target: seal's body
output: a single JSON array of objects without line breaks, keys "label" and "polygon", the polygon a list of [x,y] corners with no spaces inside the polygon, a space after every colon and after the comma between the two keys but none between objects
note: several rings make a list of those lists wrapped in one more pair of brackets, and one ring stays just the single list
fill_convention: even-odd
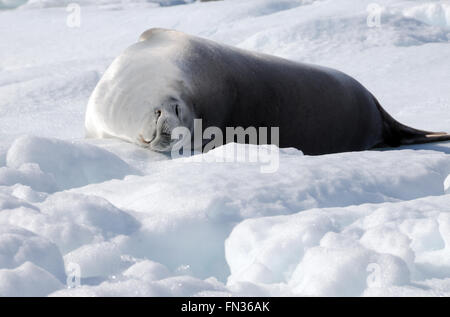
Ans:
[{"label": "seal's body", "polygon": [[193,119],[203,119],[203,128],[214,126],[225,131],[225,127],[279,127],[279,147],[294,147],[301,150],[306,154],[322,154],[349,151],[367,150],[376,147],[450,140],[450,135],[443,133],[432,133],[407,127],[394,120],[379,104],[373,95],[353,78],[334,69],[294,62],[273,56],[246,51],[175,31],[160,29],[150,29],[141,35],[140,41],[132,46],[114,61],[97,86],[89,102],[86,118],[87,137],[118,137],[158,151],[168,151],[173,144],[170,140],[170,132],[177,126],[184,126],[193,131]]}]

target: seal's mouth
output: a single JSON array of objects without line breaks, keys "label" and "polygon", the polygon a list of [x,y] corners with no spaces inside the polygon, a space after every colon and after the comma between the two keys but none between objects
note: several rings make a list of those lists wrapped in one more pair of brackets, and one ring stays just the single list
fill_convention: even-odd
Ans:
[{"label": "seal's mouth", "polygon": [[163,152],[170,151],[173,141],[171,138],[171,134],[166,133],[162,133],[158,135],[158,136],[150,145],[151,149],[156,151]]},{"label": "seal's mouth", "polygon": [[139,134],[139,141],[143,143],[144,144],[150,145],[149,144],[155,139],[155,135],[150,141],[145,140],[143,136],[141,135],[143,134]]},{"label": "seal's mouth", "polygon": [[[153,117],[154,122],[148,129],[144,128],[138,136],[137,140],[139,145],[152,150],[160,152],[166,152],[171,150],[173,145],[177,141],[172,139],[172,133],[173,129],[177,127],[180,122],[178,118],[179,111],[178,108],[173,111],[177,114],[176,118],[172,113],[168,111],[164,113],[160,110],[155,110],[155,117]],[[148,131],[145,133],[143,132]]]},{"label": "seal's mouth", "polygon": [[166,132],[162,132],[152,137],[154,138],[150,139],[152,140],[146,140],[141,133],[140,135],[139,133],[139,139],[140,143],[143,147],[148,148],[155,151],[162,152],[170,151],[171,147],[175,140],[172,140],[171,136],[172,135]]}]

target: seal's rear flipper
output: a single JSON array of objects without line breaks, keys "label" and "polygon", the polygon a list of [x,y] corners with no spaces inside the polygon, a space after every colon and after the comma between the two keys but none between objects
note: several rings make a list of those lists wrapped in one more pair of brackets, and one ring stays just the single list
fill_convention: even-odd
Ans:
[{"label": "seal's rear flipper", "polygon": [[428,143],[435,142],[450,141],[450,134],[443,132],[431,132],[412,128],[402,124],[389,115],[381,106],[374,96],[374,99],[383,119],[383,142],[374,147],[394,147],[402,145],[407,145]]},{"label": "seal's rear flipper", "polygon": [[402,138],[400,141],[401,143],[400,142],[401,145],[414,144],[418,144],[435,142],[446,141],[450,141],[450,135],[446,133],[441,133],[437,132],[439,133],[432,133],[424,135],[417,135],[409,137]]}]

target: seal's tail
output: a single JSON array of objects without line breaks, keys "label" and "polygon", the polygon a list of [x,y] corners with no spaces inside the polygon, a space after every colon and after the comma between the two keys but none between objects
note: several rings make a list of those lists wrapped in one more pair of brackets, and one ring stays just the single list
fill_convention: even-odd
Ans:
[{"label": "seal's tail", "polygon": [[377,106],[382,116],[384,125],[383,130],[383,143],[376,146],[377,147],[387,147],[385,146],[394,147],[404,145],[419,144],[443,141],[450,141],[450,134],[443,132],[431,132],[412,128],[402,124],[396,120],[385,111],[374,97]]}]

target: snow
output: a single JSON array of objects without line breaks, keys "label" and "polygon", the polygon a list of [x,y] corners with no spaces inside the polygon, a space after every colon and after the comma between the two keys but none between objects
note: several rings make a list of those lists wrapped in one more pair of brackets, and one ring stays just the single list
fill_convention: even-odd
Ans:
[{"label": "snow", "polygon": [[231,269],[230,284],[245,281],[255,283],[286,283],[292,286],[295,294],[304,295],[339,296],[337,295],[358,296],[373,291],[373,288],[412,287],[412,281],[416,281],[418,289],[426,278],[448,277],[450,265],[448,254],[449,250],[449,239],[448,195],[392,203],[370,204],[349,207],[313,209],[292,215],[249,219],[235,227],[226,242],[226,257]]},{"label": "snow", "polygon": [[[63,280],[65,275],[63,259],[59,250],[55,244],[49,240],[24,229],[4,224],[0,229],[0,242],[1,247],[0,252],[0,266],[4,269],[9,269],[16,268],[25,263],[32,262],[58,279]],[[34,270],[34,265],[30,268],[28,264],[27,266],[18,271],[20,277],[21,270],[25,271]]]},{"label": "snow", "polygon": [[25,263],[13,269],[0,269],[0,296],[5,297],[3,296],[17,297],[21,296],[28,297],[44,296],[64,287],[52,274],[38,266],[30,262],[25,262]]},{"label": "snow", "polygon": [[[24,177],[30,174],[40,174],[42,182],[49,182],[53,181],[57,190],[62,190],[70,188],[83,186],[88,184],[101,182],[116,178],[120,179],[128,175],[137,173],[137,171],[111,152],[102,149],[88,144],[74,144],[71,142],[61,140],[35,137],[25,136],[15,140],[9,149],[6,158],[7,171],[21,171]],[[25,180],[23,184],[32,186]]]},{"label": "snow", "polygon": [[444,27],[450,27],[450,3],[428,3],[415,6],[411,7],[404,10],[404,16],[411,17],[428,24],[433,25]]},{"label": "snow", "polygon": [[[335,68],[352,75],[374,93],[388,112],[407,125],[434,131],[450,131],[450,59],[449,2],[378,0],[382,12],[380,27],[369,28],[366,23],[368,1],[230,0],[167,6],[141,1],[81,1],[81,27],[68,28],[65,1],[31,1],[17,8],[0,12],[0,116],[0,296],[375,296],[450,296],[450,142],[311,157],[293,149],[280,149],[275,173],[261,173],[271,158],[269,148],[237,145],[236,149],[262,157],[262,162],[230,162],[230,145],[197,156],[175,159],[116,139],[84,139],[84,116],[90,95],[112,61],[150,27],[172,28],[235,46]],[[80,267],[80,287],[68,287],[75,267]],[[17,6],[26,1],[0,1],[0,9]]]}]

